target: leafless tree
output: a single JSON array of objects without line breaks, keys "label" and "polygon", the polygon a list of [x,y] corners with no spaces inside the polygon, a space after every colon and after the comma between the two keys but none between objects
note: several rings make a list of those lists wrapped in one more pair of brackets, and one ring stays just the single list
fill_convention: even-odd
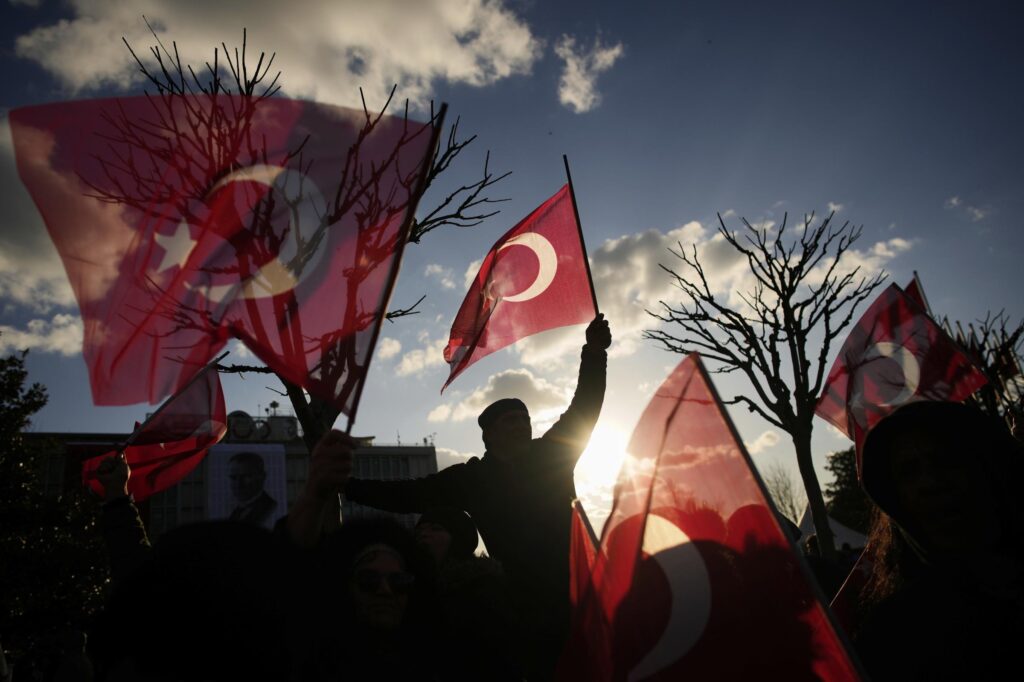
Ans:
[{"label": "leafless tree", "polygon": [[786,234],[787,215],[777,230],[751,225],[745,218],[740,232],[729,230],[720,216],[718,232],[728,245],[745,257],[755,281],[750,291],[738,293],[743,304],[732,306],[713,292],[695,246],[669,249],[682,263],[681,271],[661,265],[684,296],[683,304],[675,305],[660,301],[661,310],[647,312],[670,327],[645,331],[645,337],[661,344],[667,350],[680,353],[698,351],[720,373],[741,372],[754,392],[725,401],[729,404],[740,404],[790,435],[822,551],[830,558],[836,552],[822,494],[812,461],[811,440],[816,402],[823,386],[830,350],[853,320],[854,310],[885,280],[885,275],[862,275],[859,268],[844,268],[843,257],[862,234],[862,229],[845,222],[838,228],[833,225],[834,213],[814,225],[814,214],[806,216],[797,235]]},{"label": "leafless tree", "polygon": [[1024,319],[1013,325],[1004,310],[994,314],[989,310],[984,318],[968,324],[966,329],[957,321],[952,327],[946,318],[941,324],[961,345],[988,380],[988,384],[972,396],[971,400],[980,407],[991,414],[1003,417],[1015,431],[1024,427],[1024,376],[1021,371],[1019,352],[1024,339]]},{"label": "leafless tree", "polygon": [[775,462],[763,469],[762,478],[778,510],[795,524],[799,523],[800,518],[807,503],[807,499],[802,487],[793,477],[790,469],[780,462]]},{"label": "leafless tree", "polygon": [[[129,150],[110,154],[105,188],[93,188],[100,200],[128,204],[142,211],[160,203],[165,178],[147,171],[153,164],[137,166],[138,155],[162,161],[164,168],[187,149],[191,165],[181,171],[180,183],[193,186],[193,192],[179,192],[183,196],[202,197],[234,162],[240,149],[248,159],[260,158],[259,140],[250,139],[248,122],[258,103],[279,93],[281,73],[272,73],[274,54],[260,53],[254,68],[248,60],[245,33],[241,48],[229,49],[224,43],[199,70],[183,62],[175,42],[167,47],[150,27],[155,41],[146,60],[124,41],[150,89],[154,120],[142,124],[112,111],[107,121],[114,133],[109,140],[111,149]],[[405,241],[417,244],[430,231],[446,226],[473,227],[499,212],[494,205],[505,199],[492,199],[487,192],[509,174],[492,172],[488,152],[479,179],[451,190],[411,225]],[[379,196],[365,189],[374,182],[356,174],[365,166],[358,163],[358,141],[350,152],[343,176],[318,230],[297,249],[291,266],[300,268],[320,244],[321,233],[344,214],[366,215],[365,221],[381,220],[381,212],[390,210],[387,196]],[[303,431],[304,440],[309,448],[333,425],[341,411],[334,404],[309,395],[302,388],[281,378]],[[345,339],[312,339],[298,333],[304,344],[318,344],[323,350],[318,370],[324,377],[355,366],[356,344]],[[432,186],[477,137],[460,138],[457,118],[426,174],[423,191]],[[281,235],[266,227],[270,222],[260,212],[271,213],[270,198],[246,226],[261,249],[274,254],[280,247]],[[176,327],[210,328],[209,311],[178,304],[168,314]],[[363,103],[365,122],[360,141],[381,121],[395,94],[394,88],[386,104],[374,113]],[[355,261],[362,263],[376,263],[392,246],[370,241]],[[387,312],[388,321],[415,314],[423,296],[417,302]],[[272,373],[267,367],[247,365],[219,366],[220,371]],[[369,268],[360,265],[348,273],[350,295]],[[303,166],[303,142],[289,152],[291,160]],[[240,262],[236,267],[240,274],[252,272],[253,264]],[[179,215],[189,219],[188,205],[174,206]],[[365,314],[354,303],[346,308],[353,315]],[[388,163],[372,167],[371,173],[383,173]],[[362,193],[345,195],[345,189],[359,186]],[[110,178],[130,178],[129,182],[114,182],[112,192]],[[154,297],[162,294],[154,284]]]}]

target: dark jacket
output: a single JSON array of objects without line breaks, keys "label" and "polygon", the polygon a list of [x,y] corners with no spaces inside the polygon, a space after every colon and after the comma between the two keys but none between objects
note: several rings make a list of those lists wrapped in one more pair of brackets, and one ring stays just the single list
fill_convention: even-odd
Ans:
[{"label": "dark jacket", "polygon": [[119,582],[132,573],[150,556],[151,546],[144,526],[132,498],[125,496],[103,503],[99,521],[99,525],[109,557],[112,580]]},{"label": "dark jacket", "polygon": [[445,505],[461,508],[472,516],[491,556],[502,563],[514,592],[535,597],[542,604],[568,604],[568,563],[570,532],[571,502],[575,495],[573,471],[599,415],[605,393],[607,353],[584,345],[576,391],[570,406],[553,427],[513,461],[503,462],[488,454],[448,468],[428,477],[409,481],[387,482],[351,479],[345,490],[346,497],[357,503],[399,513],[421,512],[431,507]]},{"label": "dark jacket", "polygon": [[230,515],[228,520],[241,522],[268,528],[272,528],[273,514],[277,508],[277,502],[264,490],[249,504],[236,506]]}]

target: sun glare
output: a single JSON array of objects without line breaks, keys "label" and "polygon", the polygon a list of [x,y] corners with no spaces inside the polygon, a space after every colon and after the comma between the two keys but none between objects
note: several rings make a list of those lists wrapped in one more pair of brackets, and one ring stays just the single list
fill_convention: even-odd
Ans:
[{"label": "sun glare", "polygon": [[588,445],[582,454],[575,471],[577,486],[582,498],[584,488],[610,488],[614,484],[625,455],[625,449],[628,442],[628,434],[617,427],[598,425],[592,435]]}]

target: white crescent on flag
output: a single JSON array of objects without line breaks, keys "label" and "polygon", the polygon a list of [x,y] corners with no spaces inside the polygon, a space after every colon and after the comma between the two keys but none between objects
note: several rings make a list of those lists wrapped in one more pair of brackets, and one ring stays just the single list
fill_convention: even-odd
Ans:
[{"label": "white crescent on flag", "polygon": [[237,297],[252,299],[277,296],[292,290],[317,267],[325,251],[322,244],[317,245],[297,266],[289,265],[312,240],[320,226],[322,218],[321,212],[326,206],[321,192],[311,178],[293,169],[262,164],[239,169],[225,176],[210,190],[211,194],[233,182],[255,182],[265,185],[278,192],[285,203],[289,214],[289,231],[279,253],[248,278],[242,281],[225,284],[186,285],[214,303],[221,304],[229,303]]},{"label": "white crescent on flag", "polygon": [[[553,280],[557,271],[557,255],[549,240],[536,232],[527,232],[509,239],[498,249],[498,253],[511,246],[523,246],[532,250],[537,257],[539,265],[537,275],[533,282],[524,290],[516,294],[502,298],[503,302],[522,302],[535,298],[546,290]],[[488,297],[494,298],[488,286]]]},{"label": "white crescent on flag", "polygon": [[707,568],[698,549],[680,528],[662,516],[652,513],[647,518],[642,549],[658,563],[669,583],[671,592],[671,608],[668,622],[657,643],[630,672],[628,678],[630,682],[651,676],[681,659],[699,640],[707,624],[711,610],[711,588]]}]

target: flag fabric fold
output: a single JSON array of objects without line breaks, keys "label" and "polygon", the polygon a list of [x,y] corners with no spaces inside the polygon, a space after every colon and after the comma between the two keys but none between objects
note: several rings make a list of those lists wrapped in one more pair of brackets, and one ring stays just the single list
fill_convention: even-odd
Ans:
[{"label": "flag fabric fold", "polygon": [[815,413],[831,423],[855,442],[859,472],[861,447],[868,431],[883,418],[903,404],[921,400],[962,401],[986,383],[986,379],[959,347],[931,318],[917,301],[893,283],[876,299],[852,329],[830,371]]},{"label": "flag fabric fold", "polygon": [[[856,680],[858,673],[789,540],[742,445],[696,354],[689,355],[656,391],[633,433],[591,574],[590,588],[575,610],[574,627],[560,670],[566,680],[582,670],[588,680],[733,680],[737,679]],[[572,566],[583,563],[574,556]]]},{"label": "flag fabric fold", "polygon": [[[128,484],[129,492],[137,501],[141,501],[180,482],[203,460],[209,448],[219,442],[227,431],[226,407],[218,373],[211,367],[206,367],[181,392],[173,396],[141,427],[137,424],[130,444],[123,451],[131,473]],[[83,482],[98,495],[104,495],[104,489],[96,477],[96,470],[106,457],[118,454],[116,449],[86,460],[82,464]]]},{"label": "flag fabric fold", "polygon": [[84,321],[83,347],[95,404],[109,405],[159,401],[183,387],[232,337],[241,340],[276,373],[352,416],[436,140],[434,126],[389,116],[373,120],[360,111],[283,98],[191,95],[75,101],[16,109],[9,114],[19,174],[36,204],[66,269]]},{"label": "flag fabric fold", "polygon": [[461,373],[478,360],[532,334],[559,327],[588,322],[596,316],[585,250],[580,239],[580,230],[573,207],[570,186],[565,185],[497,241],[485,257],[454,320],[443,359],[452,367],[442,391]]}]

